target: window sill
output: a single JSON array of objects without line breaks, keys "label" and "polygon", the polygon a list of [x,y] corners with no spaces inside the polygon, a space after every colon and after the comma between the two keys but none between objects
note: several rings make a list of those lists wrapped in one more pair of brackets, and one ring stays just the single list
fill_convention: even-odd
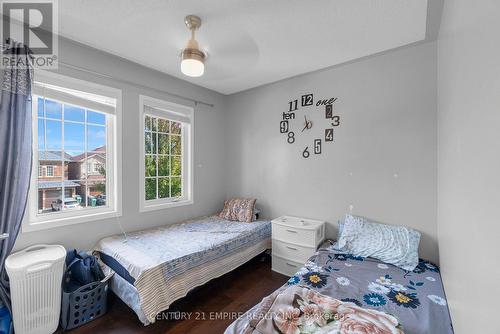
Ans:
[{"label": "window sill", "polygon": [[115,211],[107,211],[103,212],[91,213],[75,217],[61,217],[53,219],[49,219],[40,221],[29,221],[28,217],[22,226],[22,233],[32,232],[45,230],[60,227],[84,223],[106,219],[113,218],[121,217],[121,212]]},{"label": "window sill", "polygon": [[151,204],[141,203],[140,212],[146,212],[165,209],[176,207],[184,206],[193,204],[193,200],[192,199],[188,199],[186,200],[172,201],[166,202],[162,202]]}]

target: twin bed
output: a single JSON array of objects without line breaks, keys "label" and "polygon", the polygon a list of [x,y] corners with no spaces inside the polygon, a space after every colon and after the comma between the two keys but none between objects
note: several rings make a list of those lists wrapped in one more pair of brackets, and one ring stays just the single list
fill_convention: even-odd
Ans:
[{"label": "twin bed", "polygon": [[[412,272],[372,258],[355,256],[335,250],[330,244],[324,243],[313,257],[283,286],[239,318],[226,330],[226,334],[309,333],[346,333],[338,328],[342,322],[304,319],[308,311],[322,309],[320,303],[313,300],[328,300],[328,305],[340,313],[363,314],[361,322],[371,319],[380,323],[384,330],[374,329],[373,324],[361,325],[357,322],[351,325],[359,330],[351,333],[434,333],[444,334],[453,333],[449,312],[438,267],[422,259]],[[101,239],[95,250],[106,269],[116,271],[110,284],[112,291],[133,310],[144,325],[154,323],[158,314],[167,309],[176,300],[183,297],[194,288],[233,270],[270,247],[271,225],[270,221],[237,222],[211,216],[153,229]],[[391,321],[397,322],[391,329],[385,328]],[[282,317],[284,311],[289,317]]]},{"label": "twin bed", "polygon": [[[414,271],[407,271],[375,259],[359,257],[339,252],[325,243],[313,257],[282,287],[264,299],[229,326],[224,334],[317,333],[338,333],[375,334],[390,333],[423,334],[452,334],[453,330],[438,266],[421,259]],[[334,297],[327,301],[334,308],[336,312],[347,314],[362,313],[351,326],[352,331],[342,329],[342,321],[324,323],[313,317],[303,318],[309,312],[317,312],[322,306],[318,293],[323,297]],[[395,318],[398,323],[391,327],[388,318]],[[308,300],[305,304],[301,299]]]},{"label": "twin bed", "polygon": [[271,247],[271,223],[267,221],[254,221],[250,223],[230,221],[214,216],[196,219],[172,225],[131,233],[126,236],[120,235],[104,238],[97,244],[95,251],[107,270],[111,269],[115,271],[110,283],[112,291],[133,310],[144,325],[154,323],[158,314],[167,309],[176,300],[185,296],[189,291],[231,271]]}]

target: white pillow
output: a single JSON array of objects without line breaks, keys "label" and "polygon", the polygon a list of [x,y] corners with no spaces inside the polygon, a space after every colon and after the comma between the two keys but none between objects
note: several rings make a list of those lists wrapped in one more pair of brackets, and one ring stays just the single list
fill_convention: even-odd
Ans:
[{"label": "white pillow", "polygon": [[339,238],[337,247],[344,252],[363,257],[372,257],[397,266],[405,270],[413,271],[419,262],[418,249],[420,238],[420,233],[412,229],[403,226],[389,225],[373,222],[364,218],[347,214],[344,223],[343,231]]}]

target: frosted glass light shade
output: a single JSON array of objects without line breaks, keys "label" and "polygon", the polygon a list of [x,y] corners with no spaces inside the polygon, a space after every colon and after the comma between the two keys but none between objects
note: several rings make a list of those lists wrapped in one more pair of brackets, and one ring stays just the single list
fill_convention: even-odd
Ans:
[{"label": "frosted glass light shade", "polygon": [[197,59],[191,58],[184,58],[181,62],[181,70],[184,75],[192,77],[199,77],[203,75],[204,73],[204,65],[203,61]]}]

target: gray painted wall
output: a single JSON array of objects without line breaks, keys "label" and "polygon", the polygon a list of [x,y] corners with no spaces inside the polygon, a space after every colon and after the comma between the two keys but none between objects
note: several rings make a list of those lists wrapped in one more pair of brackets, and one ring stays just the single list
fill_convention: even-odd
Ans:
[{"label": "gray painted wall", "polygon": [[[226,132],[228,173],[227,196],[239,195],[256,197],[265,217],[274,217],[287,214],[320,219],[328,221],[327,235],[336,236],[336,221],[346,213],[350,204],[354,206],[353,212],[385,223],[408,225],[422,232],[421,255],[433,261],[438,261],[436,215],[437,151],[436,116],[436,42],[396,50],[392,52],[282,81],[233,95],[228,98],[226,116]],[[305,159],[300,155],[306,145],[312,146],[313,138],[322,138],[324,129],[329,124],[324,120],[324,108],[314,108],[305,112],[312,117],[314,124],[309,133],[299,134],[304,111],[300,110],[294,128],[298,138],[294,145],[287,144],[285,136],[279,133],[279,123],[282,113],[288,110],[288,101],[310,92],[321,98],[339,97],[336,108],[342,119],[342,125],[336,130],[334,143],[324,144],[322,155]]]},{"label": "gray painted wall", "polygon": [[[140,130],[137,124],[138,96],[142,94],[182,103],[170,97],[78,71],[61,68],[60,73],[122,89],[123,99],[123,215],[119,220],[128,232],[219,211],[224,197],[234,195],[255,196],[266,217],[288,214],[323,219],[329,222],[328,236],[336,236],[335,222],[353,205],[355,213],[387,223],[409,225],[423,233],[421,254],[437,262],[436,222],[436,43],[430,43],[414,46],[294,78],[226,97],[216,93],[82,45],[62,39],[60,54],[63,61],[117,77],[214,103],[216,108],[197,106],[195,114],[194,191],[195,205],[139,214],[139,158]],[[328,123],[320,117],[323,112],[309,113],[315,122],[310,134],[298,135],[295,145],[287,144],[283,135],[279,135],[279,120],[289,101],[307,92],[313,92],[316,97],[338,97],[337,109],[342,118],[342,125],[336,131],[334,144],[324,144],[323,154],[306,160],[301,157],[301,150],[323,132]],[[16,249],[35,243],[60,243],[68,247],[91,248],[99,238],[120,232],[116,218],[36,232],[22,233],[17,240]]]},{"label": "gray painted wall", "polygon": [[[123,216],[119,219],[125,230],[132,231],[174,222],[193,217],[214,213],[221,209],[225,195],[225,188],[221,185],[225,182],[224,146],[223,125],[224,119],[222,95],[161,73],[146,68],[125,60],[65,39],[60,39],[60,59],[65,62],[109,75],[215,104],[214,108],[198,105],[195,109],[194,140],[194,204],[192,205],[144,213],[139,213],[139,168],[139,150],[141,130],[138,125],[139,101],[139,94],[145,95],[178,103],[186,102],[147,90],[143,90],[133,86],[122,84],[112,80],[105,80],[87,73],[61,68],[59,73],[81,79],[122,89],[123,105],[123,199]],[[22,248],[34,243],[58,243],[67,247],[87,249],[93,246],[100,238],[121,232],[115,218],[68,226],[38,232],[20,233],[16,243],[16,249]]]},{"label": "gray painted wall", "polygon": [[496,320],[500,295],[500,269],[498,262],[500,231],[499,219],[500,213],[500,109],[500,45],[497,40],[500,29],[500,2],[493,0],[476,2],[464,0],[445,1],[438,45],[438,126],[439,140],[438,177],[438,231],[440,251],[441,269],[452,314],[456,334],[473,332],[490,333],[499,333],[499,327]]}]

